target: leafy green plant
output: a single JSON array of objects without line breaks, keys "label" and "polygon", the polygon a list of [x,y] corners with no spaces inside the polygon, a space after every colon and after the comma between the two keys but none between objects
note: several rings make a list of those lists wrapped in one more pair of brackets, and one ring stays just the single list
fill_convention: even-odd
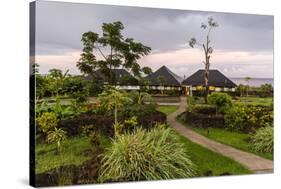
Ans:
[{"label": "leafy green plant", "polygon": [[133,104],[135,104],[142,105],[146,103],[144,102],[152,102],[153,99],[152,99],[151,95],[145,92],[141,92],[133,91],[129,93],[129,95],[132,100]]},{"label": "leafy green plant", "polygon": [[123,124],[125,128],[130,128],[135,127],[138,123],[137,118],[138,117],[135,116],[131,117],[131,118],[124,121]]},{"label": "leafy green plant", "polygon": [[44,99],[42,102],[36,102],[36,110],[35,108],[36,112],[36,116],[39,117],[45,112],[48,112],[50,108],[50,107]]},{"label": "leafy green plant", "polygon": [[193,96],[187,96],[187,110],[190,112],[194,111],[195,105],[195,100]]},{"label": "leafy green plant", "polygon": [[177,135],[169,128],[164,125],[160,125],[148,132],[142,129],[138,129],[134,132],[121,135],[113,140],[110,148],[108,148],[102,158],[99,176],[99,182],[114,181],[122,181],[145,180],[167,179],[178,178],[185,178],[195,176],[194,166],[190,159],[186,155],[185,149],[179,141]]},{"label": "leafy green plant", "polygon": [[266,84],[268,83],[261,85],[258,90],[258,95],[261,97],[268,97],[273,96],[273,86],[270,84]]},{"label": "leafy green plant", "polygon": [[70,106],[71,110],[75,116],[76,115],[77,115],[82,112],[86,110],[83,110],[83,103],[80,102],[74,99],[73,99],[71,100],[70,101]]},{"label": "leafy green plant", "polygon": [[243,129],[244,121],[247,115],[246,112],[246,107],[237,105],[235,106],[234,106],[227,111],[224,117],[226,126],[229,130],[238,131],[242,130]]},{"label": "leafy green plant", "polygon": [[251,142],[253,150],[257,151],[258,152],[268,152],[272,153],[273,152],[274,142],[274,131],[273,127],[269,126],[265,127],[258,129],[256,133],[251,137]]},{"label": "leafy green plant", "polygon": [[154,104],[146,104],[144,105],[137,105],[129,106],[125,106],[120,109],[120,115],[127,117],[134,117],[132,116],[140,117],[146,115],[153,114],[156,110],[156,105]]},{"label": "leafy green plant", "polygon": [[138,123],[137,121],[137,117],[135,116],[134,116],[131,118],[126,120],[122,123],[120,123],[114,124],[114,132],[116,137],[117,135],[117,137],[122,133],[127,130],[131,130],[130,129],[135,127]]},{"label": "leafy green plant", "polygon": [[58,128],[60,129],[58,129],[55,127],[53,131],[49,131],[47,137],[47,142],[50,143],[56,143],[57,145],[57,152],[60,152],[61,146],[61,142],[65,140],[66,138],[66,132],[62,129]]},{"label": "leafy green plant", "polygon": [[263,115],[261,116],[259,120],[260,120],[259,122],[261,126],[265,127],[266,126],[272,126],[273,124],[273,118],[274,120],[273,115],[273,111],[268,111],[270,112],[267,112]]},{"label": "leafy green plant", "polygon": [[273,121],[273,112],[259,106],[250,106],[236,105],[226,111],[224,118],[225,120],[226,127],[231,130],[247,132],[255,132],[256,129],[270,125],[272,125]]},{"label": "leafy green plant", "polygon": [[56,114],[52,112],[46,112],[44,113],[38,118],[37,119],[39,125],[43,132],[46,133],[51,130],[54,129],[57,125],[58,120],[57,119]]},{"label": "leafy green plant", "polygon": [[226,108],[230,108],[232,105],[232,100],[231,96],[227,95],[229,94],[223,93],[217,93],[213,92],[212,94],[208,96],[208,99],[210,103],[211,104],[216,106],[216,113],[221,112],[219,113],[223,113],[228,109]]},{"label": "leafy green plant", "polygon": [[56,100],[55,104],[53,108],[53,111],[59,119],[61,119],[73,116],[74,115],[74,111],[73,113],[71,106],[65,106],[67,107],[62,106],[59,98],[56,98]]},{"label": "leafy green plant", "polygon": [[86,137],[90,136],[91,133],[95,131],[94,130],[95,126],[91,124],[89,125],[83,125],[81,128],[81,132],[83,136],[88,136]]},{"label": "leafy green plant", "polygon": [[110,88],[108,89],[107,89],[102,93],[98,96],[98,101],[99,101],[101,106],[106,108],[108,110],[114,110],[115,125],[116,124],[118,124],[118,109],[126,105],[126,103],[132,102],[131,101],[131,100],[125,92]]}]

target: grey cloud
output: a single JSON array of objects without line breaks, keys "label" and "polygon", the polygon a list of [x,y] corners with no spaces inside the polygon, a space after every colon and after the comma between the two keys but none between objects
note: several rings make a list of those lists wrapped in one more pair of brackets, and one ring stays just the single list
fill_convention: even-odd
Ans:
[{"label": "grey cloud", "polygon": [[[56,51],[61,48],[81,50],[82,46],[80,40],[83,33],[90,30],[101,33],[101,26],[103,22],[111,22],[121,20],[125,26],[124,37],[132,37],[155,49],[164,51],[177,49],[182,44],[187,44],[190,37],[197,37],[200,41],[204,35],[200,26],[201,22],[206,21],[208,16],[212,16],[219,22],[220,26],[213,31],[212,38],[215,47],[219,49],[232,50],[265,51],[271,51],[273,47],[273,17],[269,16],[208,12],[147,8],[142,8],[119,6],[69,3],[41,1],[37,3],[37,23],[36,27],[37,35],[37,46],[39,46],[39,54],[49,51]],[[46,43],[54,46],[48,50],[43,47]]]}]

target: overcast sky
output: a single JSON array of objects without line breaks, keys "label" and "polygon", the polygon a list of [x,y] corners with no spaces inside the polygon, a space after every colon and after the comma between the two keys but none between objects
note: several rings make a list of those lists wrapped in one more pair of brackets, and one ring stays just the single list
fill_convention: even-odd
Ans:
[{"label": "overcast sky", "polygon": [[181,76],[188,76],[198,70],[203,68],[202,62],[204,58],[202,47],[190,48],[187,41],[192,37],[196,37],[198,41],[202,41],[206,34],[200,27],[202,22],[206,22],[208,17],[211,16],[219,23],[219,27],[215,28],[211,34],[211,43],[214,49],[214,52],[211,59],[211,69],[218,69],[226,75],[230,77],[249,77],[273,78],[273,16],[238,14],[192,11],[186,10],[176,10],[119,6],[55,2],[41,1],[37,1],[36,12],[36,62],[40,64],[40,73],[47,73],[50,68],[58,68],[63,70],[70,69],[70,73],[75,74],[80,74],[76,67],[76,63],[79,59],[82,48],[81,37],[84,32],[91,31],[101,34],[101,29],[102,23],[107,23],[117,21],[121,21],[125,28],[123,32],[124,37],[130,37],[152,48],[152,52],[138,61],[143,66],[148,66],[155,70],[164,65],[168,67],[177,74]]}]

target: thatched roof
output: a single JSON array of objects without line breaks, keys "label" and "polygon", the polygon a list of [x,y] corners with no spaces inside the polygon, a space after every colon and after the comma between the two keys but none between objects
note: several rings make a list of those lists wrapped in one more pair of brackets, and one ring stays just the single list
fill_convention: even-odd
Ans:
[{"label": "thatched roof", "polygon": [[163,78],[163,82],[164,86],[181,86],[181,83],[183,79],[179,76],[174,73],[169,69],[165,66],[162,66],[162,67],[145,78],[145,79],[149,81],[149,85],[157,86],[161,85],[160,78]]},{"label": "thatched roof", "polygon": [[[217,70],[209,70],[209,86],[223,87],[232,88],[236,87],[237,85],[220,72]],[[205,83],[204,80],[204,70],[199,70],[193,74],[182,82],[182,85],[193,85],[191,86],[203,85],[203,87]]]}]

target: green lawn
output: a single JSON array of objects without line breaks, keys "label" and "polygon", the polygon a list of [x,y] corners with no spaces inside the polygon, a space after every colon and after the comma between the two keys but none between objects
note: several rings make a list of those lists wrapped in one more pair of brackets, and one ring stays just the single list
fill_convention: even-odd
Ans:
[{"label": "green lawn", "polygon": [[[201,146],[192,142],[179,134],[178,135],[179,139],[184,146],[187,150],[187,155],[189,156],[193,163],[195,163],[197,167],[198,176],[206,176],[206,172],[211,172],[212,175],[219,175],[225,173],[236,174],[247,174],[252,173],[242,165],[235,161],[231,159],[220,154],[216,153]],[[179,107],[175,106],[159,106],[158,105],[157,110],[161,111],[167,115],[168,115],[173,112]]]},{"label": "green lawn", "polygon": [[86,138],[77,138],[79,137],[75,138],[68,139],[62,143],[62,152],[58,155],[54,152],[56,152],[56,145],[54,144],[37,144],[36,147],[35,151],[36,155],[35,154],[36,160],[36,171],[35,169],[36,174],[42,173],[51,169],[64,165],[68,165],[72,164],[79,165],[90,158],[91,157],[84,156],[83,153],[85,150],[90,149],[91,145],[88,139]]},{"label": "green lawn", "polygon": [[187,154],[191,160],[197,167],[198,176],[206,176],[206,173],[209,172],[216,176],[221,174],[228,173],[236,175],[241,174],[248,174],[252,172],[250,171],[242,165],[235,161],[231,159],[220,154],[216,153],[201,146],[192,142],[184,137],[180,135],[179,134],[179,139],[184,146],[187,150]]},{"label": "green lawn", "polygon": [[[254,105],[271,106],[273,102],[273,98],[271,97],[267,97],[261,98],[263,97],[257,97],[249,96],[247,97],[237,97],[237,100],[233,100],[233,101],[235,104]],[[195,103],[198,104],[205,104],[204,102],[204,98],[202,97],[196,97]]]},{"label": "green lawn", "polygon": [[249,134],[234,132],[221,128],[209,128],[209,133],[207,129],[189,125],[178,119],[178,121],[197,132],[211,139],[219,142],[233,147],[241,150],[256,154],[265,158],[272,160],[273,158],[273,154],[269,153],[264,153],[256,152],[252,150],[249,142],[250,135]]},{"label": "green lawn", "polygon": [[158,106],[156,109],[161,112],[166,113],[164,114],[168,115],[174,112],[178,109],[178,106],[169,106],[165,105],[167,106]]},{"label": "green lawn", "polygon": [[267,97],[263,98],[259,97],[238,97],[238,100],[233,100],[234,103],[239,104],[247,104],[256,105],[271,106],[273,102],[273,98],[271,97]]},{"label": "green lawn", "polygon": [[[76,165],[80,165],[85,161],[91,158],[91,157],[85,155],[84,152],[92,147],[91,146],[91,145],[88,138],[84,137],[77,137],[73,138],[70,138],[62,142],[62,150],[60,154],[58,155],[54,152],[56,152],[56,144],[37,144],[35,149],[36,165],[36,171],[35,169],[36,174],[42,173],[49,170],[57,167],[62,166],[73,164]],[[109,139],[103,138],[102,143],[101,145],[106,146],[109,144]]]}]

